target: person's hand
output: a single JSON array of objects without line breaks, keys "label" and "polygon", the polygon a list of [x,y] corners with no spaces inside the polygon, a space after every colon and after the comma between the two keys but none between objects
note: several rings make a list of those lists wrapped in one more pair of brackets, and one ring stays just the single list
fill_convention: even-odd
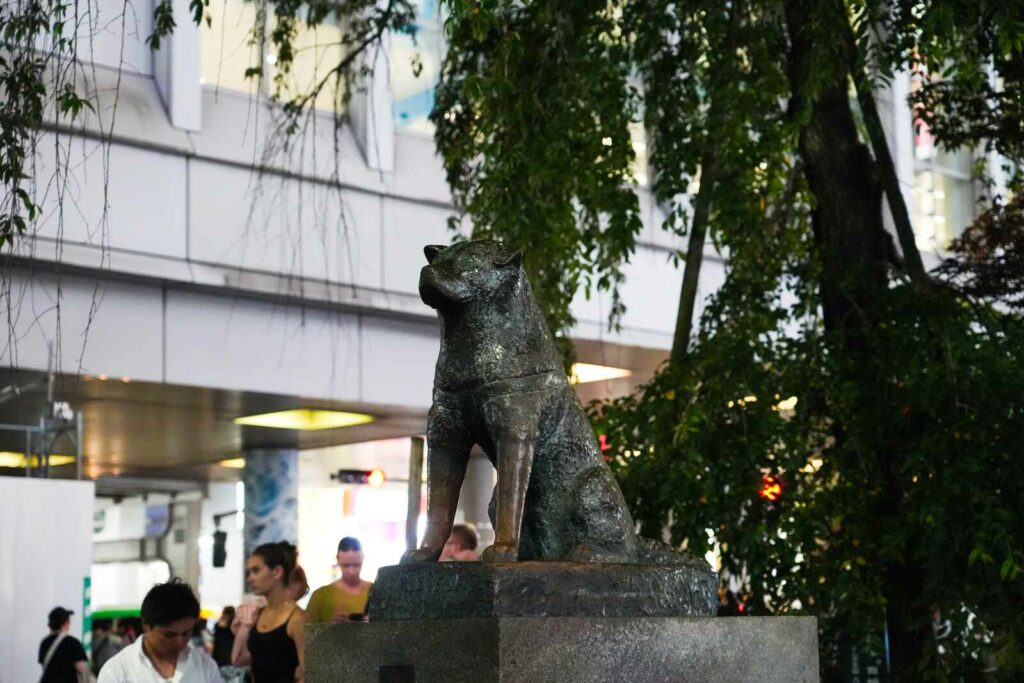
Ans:
[{"label": "person's hand", "polygon": [[250,628],[255,624],[259,611],[259,605],[254,602],[247,602],[239,606],[236,610],[236,617],[232,624],[232,631],[237,634],[238,630],[242,628]]},{"label": "person's hand", "polygon": [[350,613],[346,611],[342,610],[337,610],[332,616],[331,623],[341,623],[349,621]]}]

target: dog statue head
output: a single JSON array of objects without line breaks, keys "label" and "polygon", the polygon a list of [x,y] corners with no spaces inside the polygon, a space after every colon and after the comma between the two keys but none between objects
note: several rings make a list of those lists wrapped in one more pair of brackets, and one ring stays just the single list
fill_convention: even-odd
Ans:
[{"label": "dog statue head", "polygon": [[420,296],[425,303],[443,314],[457,311],[473,303],[484,303],[497,298],[507,299],[523,281],[522,252],[510,250],[499,242],[491,240],[477,240],[455,244],[451,246],[429,245],[423,249],[428,262],[421,271],[419,285]]}]

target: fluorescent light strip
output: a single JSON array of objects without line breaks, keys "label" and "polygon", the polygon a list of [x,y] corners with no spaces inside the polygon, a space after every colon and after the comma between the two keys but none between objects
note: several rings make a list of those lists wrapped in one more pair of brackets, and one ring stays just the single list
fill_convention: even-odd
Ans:
[{"label": "fluorescent light strip", "polygon": [[[24,453],[5,451],[0,451],[0,467],[17,468],[23,468],[26,466]],[[50,466],[57,466],[71,464],[76,461],[75,456],[59,454],[53,454],[49,456],[49,462]],[[40,457],[36,455],[31,455],[29,465],[33,468],[41,466]]]},{"label": "fluorescent light strip", "polygon": [[573,384],[580,384],[624,378],[632,375],[631,371],[627,369],[586,363],[574,363],[572,369],[569,380]]},{"label": "fluorescent light strip", "polygon": [[365,414],[327,410],[295,409],[240,417],[235,419],[234,423],[239,425],[298,430],[315,430],[330,429],[354,426],[373,422],[375,417]]}]

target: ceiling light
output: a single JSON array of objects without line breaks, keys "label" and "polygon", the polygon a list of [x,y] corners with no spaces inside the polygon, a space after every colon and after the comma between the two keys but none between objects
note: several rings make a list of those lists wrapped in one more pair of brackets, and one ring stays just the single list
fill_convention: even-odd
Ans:
[{"label": "ceiling light", "polygon": [[365,414],[327,410],[295,409],[241,417],[235,419],[234,423],[240,425],[299,430],[319,430],[346,427],[369,423],[374,420],[373,416]]},{"label": "ceiling light", "polygon": [[569,378],[570,384],[579,384],[623,378],[631,376],[632,372],[627,369],[606,366],[586,363],[573,363],[572,370]]},{"label": "ceiling light", "polygon": [[242,457],[220,460],[217,464],[222,467],[237,469],[243,469],[245,466],[245,459]]},{"label": "ceiling light", "polygon": [[[19,468],[24,468],[26,466],[24,453],[13,452],[9,451],[0,451],[0,467]],[[49,466],[57,466],[71,464],[76,461],[75,456],[58,454],[49,455]],[[40,458],[36,455],[31,455],[29,461],[29,467],[36,468],[40,466]]]}]

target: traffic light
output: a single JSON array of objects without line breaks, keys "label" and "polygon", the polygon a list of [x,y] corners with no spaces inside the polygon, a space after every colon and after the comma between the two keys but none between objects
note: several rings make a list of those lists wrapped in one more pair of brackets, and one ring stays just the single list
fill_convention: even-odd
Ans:
[{"label": "traffic light", "polygon": [[214,530],[213,535],[212,564],[214,568],[221,568],[225,566],[226,562],[226,547],[227,533],[220,530]]},{"label": "traffic light", "polygon": [[766,500],[773,502],[777,501],[781,497],[782,491],[782,483],[780,479],[772,475],[765,474],[762,478],[761,488],[759,490],[759,495]]},{"label": "traffic light", "polygon": [[367,470],[341,469],[331,475],[331,479],[338,481],[345,484],[357,484],[368,485],[373,488],[378,488],[383,485],[385,478],[384,472],[379,469]]}]

